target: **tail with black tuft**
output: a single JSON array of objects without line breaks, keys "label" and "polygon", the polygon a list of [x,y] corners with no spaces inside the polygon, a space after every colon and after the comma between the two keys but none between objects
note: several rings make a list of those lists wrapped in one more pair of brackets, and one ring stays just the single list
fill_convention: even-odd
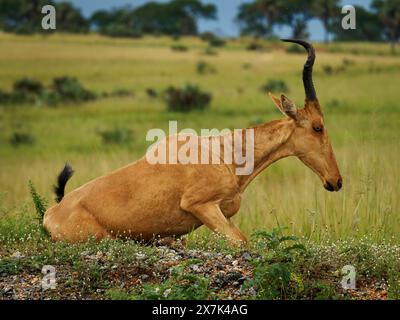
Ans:
[{"label": "tail with black tuft", "polygon": [[64,196],[65,188],[66,184],[68,181],[72,176],[74,172],[71,166],[67,163],[64,168],[60,173],[57,179],[57,185],[54,186],[54,191],[56,195],[56,199],[57,203],[61,202]]}]

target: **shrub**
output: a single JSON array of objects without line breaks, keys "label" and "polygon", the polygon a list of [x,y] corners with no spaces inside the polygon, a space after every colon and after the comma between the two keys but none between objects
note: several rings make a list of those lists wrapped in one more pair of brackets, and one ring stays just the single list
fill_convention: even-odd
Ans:
[{"label": "shrub", "polygon": [[246,49],[250,51],[260,51],[264,50],[264,46],[261,44],[257,42],[251,42],[247,47]]},{"label": "shrub", "polygon": [[97,133],[101,136],[103,144],[121,144],[130,142],[132,140],[133,134],[132,130],[124,128],[115,128],[117,129],[107,130],[99,130]]},{"label": "shrub", "polygon": [[51,88],[45,88],[42,83],[36,80],[28,78],[24,78],[19,80],[14,83],[12,92],[8,93],[0,91],[0,104],[5,105],[12,105],[26,103],[36,103],[53,106],[63,102],[76,102],[89,101],[95,99],[96,95],[92,92],[86,89],[79,83],[77,79],[69,77],[61,77],[53,79]]},{"label": "shrub", "polygon": [[33,136],[29,133],[18,132],[14,132],[10,138],[10,144],[15,147],[17,147],[21,145],[33,145],[35,142],[35,140]]},{"label": "shrub", "polygon": [[58,77],[53,80],[53,88],[56,93],[60,95],[62,101],[72,101],[76,102],[93,100],[96,98],[95,94],[86,89],[81,85],[77,79],[72,77],[65,76],[63,77]]},{"label": "shrub", "polygon": [[0,105],[12,105],[16,104],[29,102],[33,102],[33,101],[32,97],[27,97],[29,96],[25,94],[20,92],[15,92],[9,93],[1,91],[0,92]]},{"label": "shrub", "polygon": [[222,39],[213,33],[211,32],[205,32],[200,36],[202,40],[208,42],[211,48],[212,47],[220,47],[224,46],[226,42]]},{"label": "shrub", "polygon": [[205,31],[207,32],[203,32],[200,36],[201,40],[206,41],[204,42],[208,42],[212,39],[216,37],[217,36],[213,33],[209,31]]},{"label": "shrub", "polygon": [[327,102],[327,107],[330,108],[336,108],[340,106],[340,101],[336,99],[333,99]]},{"label": "shrub", "polygon": [[169,111],[188,112],[194,110],[203,110],[208,106],[211,101],[212,97],[210,93],[202,92],[197,86],[188,84],[184,88],[180,89],[175,88],[171,87],[166,90],[166,97],[165,97]]},{"label": "shrub", "polygon": [[148,96],[148,97],[152,98],[156,98],[158,95],[157,91],[155,89],[151,88],[147,88],[146,91],[146,92]]},{"label": "shrub", "polygon": [[42,91],[38,99],[39,103],[44,105],[51,106],[55,106],[62,102],[62,96],[56,92],[55,92],[52,90],[46,89]]},{"label": "shrub", "polygon": [[304,49],[303,49],[299,46],[295,44],[293,44],[288,47],[287,46],[286,52],[289,53],[299,54],[304,53]]},{"label": "shrub", "polygon": [[198,61],[196,69],[198,74],[204,75],[205,74],[212,74],[216,73],[216,71],[215,67],[208,63],[204,61]]},{"label": "shrub", "polygon": [[203,54],[213,56],[217,55],[219,53],[216,50],[211,47],[207,47],[203,52]]},{"label": "shrub", "polygon": [[43,87],[42,83],[34,79],[28,78],[24,78],[14,82],[13,86],[14,92],[17,92],[25,94],[29,94],[38,95],[42,92],[43,88]]},{"label": "shrub", "polygon": [[283,80],[279,80],[273,79],[272,80],[268,80],[265,84],[260,87],[261,91],[266,92],[281,92],[288,93],[289,91],[288,87],[286,84]]},{"label": "shrub", "polygon": [[107,94],[107,96],[112,97],[132,97],[134,96],[134,92],[130,90],[126,89],[117,89],[111,92],[112,93]]},{"label": "shrub", "polygon": [[334,71],[333,67],[330,65],[323,65],[322,68],[323,68],[323,72],[327,75],[332,75]]},{"label": "shrub", "polygon": [[242,68],[245,70],[251,69],[252,68],[252,64],[250,63],[244,63],[243,65],[242,63]]},{"label": "shrub", "polygon": [[184,52],[188,51],[188,47],[184,45],[180,44],[174,44],[176,45],[172,45],[171,48],[174,51],[180,52]]}]

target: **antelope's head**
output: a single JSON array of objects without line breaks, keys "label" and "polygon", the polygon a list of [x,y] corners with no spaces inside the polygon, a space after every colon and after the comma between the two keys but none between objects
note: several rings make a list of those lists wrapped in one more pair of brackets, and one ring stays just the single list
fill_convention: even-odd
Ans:
[{"label": "antelope's head", "polygon": [[302,40],[283,39],[283,41],[296,43],[301,45],[308,51],[308,58],[304,66],[303,73],[303,80],[306,97],[304,108],[298,109],[295,104],[282,94],[280,98],[275,97],[270,94],[272,99],[279,110],[293,120],[295,124],[295,128],[288,141],[294,155],[298,157],[301,161],[315,172],[320,178],[328,191],[339,191],[342,186],[342,180],[331,144],[324,123],[324,117],[319,103],[316,94],[312,79],[312,70],[315,58],[315,51],[312,45]]}]

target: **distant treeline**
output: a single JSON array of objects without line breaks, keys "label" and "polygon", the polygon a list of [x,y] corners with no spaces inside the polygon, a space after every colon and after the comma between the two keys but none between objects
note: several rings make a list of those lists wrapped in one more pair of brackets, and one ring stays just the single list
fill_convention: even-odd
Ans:
[{"label": "distant treeline", "polygon": [[[68,32],[81,32],[96,31],[102,34],[112,36],[139,37],[145,34],[178,36],[185,35],[198,35],[198,19],[217,19],[217,7],[213,4],[206,4],[199,0],[172,0],[165,3],[151,2],[135,7],[125,7],[108,10],[98,10],[86,19],[78,9],[68,2],[54,2],[50,0],[0,0],[0,28],[6,31],[20,33],[34,33],[41,32],[42,6],[49,4],[56,6],[57,18],[57,31]],[[353,30],[343,30],[341,26],[342,13],[340,0],[254,0],[241,4],[238,8],[236,21],[240,27],[241,34],[267,38],[274,37],[275,27],[287,26],[291,28],[293,37],[300,38],[307,38],[309,34],[307,28],[309,20],[314,19],[320,20],[325,30],[325,40],[345,40],[384,41],[389,40],[393,45],[400,40],[400,0],[372,0],[368,9],[356,5],[357,28]]]}]

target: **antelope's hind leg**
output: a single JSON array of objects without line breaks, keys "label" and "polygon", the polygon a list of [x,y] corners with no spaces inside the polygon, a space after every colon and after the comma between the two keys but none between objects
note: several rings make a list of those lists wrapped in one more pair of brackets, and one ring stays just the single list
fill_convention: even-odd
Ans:
[{"label": "antelope's hind leg", "polygon": [[62,212],[54,212],[45,221],[44,225],[51,235],[54,240],[64,240],[70,242],[83,242],[93,238],[99,241],[106,238],[114,238],[95,218],[95,217],[82,207],[78,207],[69,213]]}]

